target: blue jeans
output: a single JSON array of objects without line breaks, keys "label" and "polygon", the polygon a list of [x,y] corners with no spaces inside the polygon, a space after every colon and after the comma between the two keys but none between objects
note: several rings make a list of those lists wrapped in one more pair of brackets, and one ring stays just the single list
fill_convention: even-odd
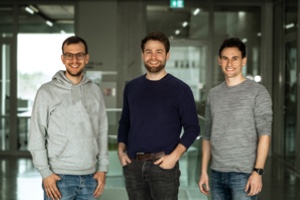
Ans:
[{"label": "blue jeans", "polygon": [[124,176],[125,176],[126,189],[130,200],[177,200],[178,196],[180,171],[178,161],[173,169],[163,169],[157,165],[154,165],[154,161],[132,161],[131,163],[123,167]]},{"label": "blue jeans", "polygon": [[[97,199],[93,197],[93,194],[97,186],[97,180],[93,178],[93,174],[87,175],[66,175],[56,174],[62,179],[56,182],[58,189],[63,197],[59,200],[94,200]],[[51,200],[53,199],[47,197],[45,190],[44,191],[44,200]],[[44,190],[44,185],[43,188]]]},{"label": "blue jeans", "polygon": [[245,192],[245,188],[248,180],[251,174],[246,173],[224,172],[220,172],[212,170],[211,175],[211,190],[212,200],[255,200],[257,199],[257,195],[253,196],[247,196],[247,193]]}]

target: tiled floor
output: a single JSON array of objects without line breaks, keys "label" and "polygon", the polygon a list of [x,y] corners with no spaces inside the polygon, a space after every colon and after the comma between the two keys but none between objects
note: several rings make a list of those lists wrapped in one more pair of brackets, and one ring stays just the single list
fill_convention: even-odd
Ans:
[{"label": "tiled floor", "polygon": [[[19,158],[14,156],[10,157],[0,157],[0,168],[1,172],[0,177],[0,200],[39,200],[43,199],[42,197],[41,178],[33,166],[30,158]],[[296,176],[286,168],[285,168],[283,163],[274,158],[269,158],[266,167],[266,172],[263,178],[264,182],[263,192],[260,195],[259,200],[300,200],[300,178]],[[100,199],[103,200],[128,200],[124,186],[123,177],[116,174],[109,174],[107,181],[105,192]],[[181,179],[182,184],[180,188],[179,200],[207,200],[209,198],[201,194],[198,189],[196,181],[199,175],[199,171],[197,169],[192,179],[188,180],[189,184],[184,182],[186,178]],[[190,159],[189,165],[194,164],[196,159]],[[183,165],[182,168],[186,168]]]}]

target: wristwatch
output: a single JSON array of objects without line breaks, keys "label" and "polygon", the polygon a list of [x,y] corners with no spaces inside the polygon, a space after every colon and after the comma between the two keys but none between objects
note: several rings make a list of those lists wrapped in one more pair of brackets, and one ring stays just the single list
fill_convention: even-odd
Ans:
[{"label": "wristwatch", "polygon": [[257,172],[259,175],[263,175],[264,173],[264,169],[258,168],[253,168],[253,171]]}]

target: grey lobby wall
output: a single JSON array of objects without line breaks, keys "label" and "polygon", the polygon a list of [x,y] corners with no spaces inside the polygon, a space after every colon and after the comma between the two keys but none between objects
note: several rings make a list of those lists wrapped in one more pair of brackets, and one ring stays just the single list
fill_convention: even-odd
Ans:
[{"label": "grey lobby wall", "polygon": [[87,70],[109,72],[115,71],[118,75],[104,75],[102,79],[104,86],[105,82],[116,83],[116,94],[115,99],[106,100],[107,107],[113,108],[117,107],[122,108],[122,96],[125,83],[133,78],[143,74],[143,69],[141,59],[140,42],[146,33],[146,7],[143,2],[117,1],[85,1],[83,0],[78,2],[76,9],[76,15],[75,33],[80,36],[86,39],[89,46],[90,61],[91,65]]}]

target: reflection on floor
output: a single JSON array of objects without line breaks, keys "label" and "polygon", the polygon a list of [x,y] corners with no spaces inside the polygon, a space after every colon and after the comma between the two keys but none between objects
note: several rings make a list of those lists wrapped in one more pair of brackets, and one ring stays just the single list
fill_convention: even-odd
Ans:
[{"label": "reflection on floor", "polygon": [[[43,199],[42,197],[41,178],[33,166],[30,158],[19,158],[14,156],[6,157],[1,156],[0,161],[0,200],[39,200]],[[266,172],[263,178],[264,182],[264,186],[263,191],[260,195],[259,200],[296,200],[300,199],[300,178],[296,176],[285,167],[283,163],[274,158],[269,158],[266,167]],[[189,180],[185,182],[187,177],[181,177],[181,184],[179,196],[179,200],[205,200],[209,199],[207,196],[201,195],[197,187],[197,181],[199,174],[199,170],[190,175],[187,166],[195,165],[195,159],[189,159],[186,166],[181,165],[181,170],[188,172]],[[104,193],[100,199],[103,200],[128,200],[124,185],[124,181],[122,175],[112,174],[108,174],[106,188]],[[199,163],[195,166],[199,167]]]}]

